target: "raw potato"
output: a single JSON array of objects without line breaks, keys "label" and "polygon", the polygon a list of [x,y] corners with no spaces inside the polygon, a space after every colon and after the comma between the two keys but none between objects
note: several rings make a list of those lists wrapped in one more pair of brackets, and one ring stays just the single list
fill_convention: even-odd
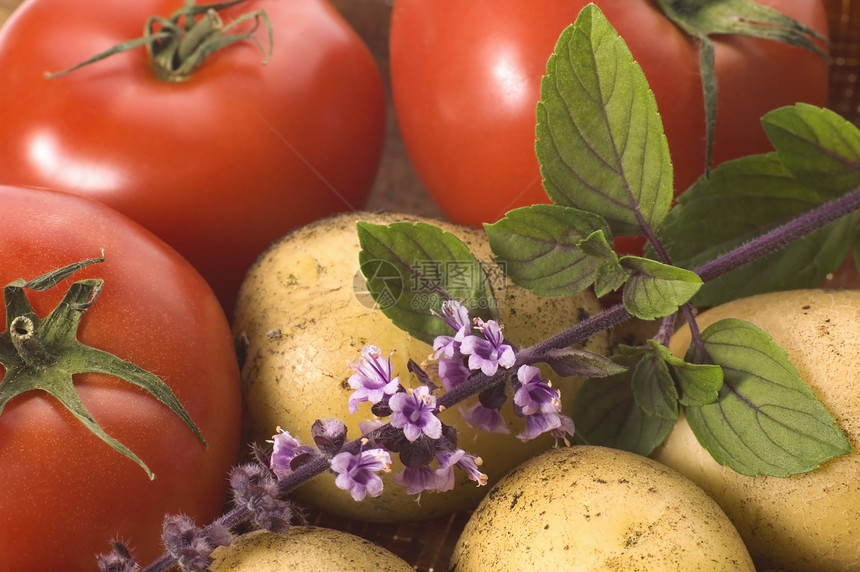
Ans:
[{"label": "raw potato", "polygon": [[[851,454],[833,459],[814,472],[787,478],[742,476],[716,463],[697,442],[685,419],[681,419],[662,447],[655,452],[655,458],[684,473],[713,496],[735,524],[759,567],[784,569],[792,572],[860,570],[860,394],[860,291],[803,290],[762,295],[732,302],[703,313],[698,319],[701,329],[719,319],[734,317],[749,321],[767,331],[784,350],[804,380],[833,415],[848,438],[853,450]],[[690,342],[689,331],[685,328],[673,336],[671,348],[675,355],[682,356]]]},{"label": "raw potato", "polygon": [[[354,292],[359,247],[355,224],[359,219],[378,223],[425,220],[412,216],[390,214],[352,213],[328,218],[293,232],[265,253],[250,271],[240,292],[234,324],[236,339],[246,345],[247,355],[242,372],[250,437],[257,442],[270,439],[279,425],[305,443],[311,444],[310,428],[315,419],[337,417],[347,422],[349,439],[360,436],[358,422],[373,418],[367,402],[353,415],[346,409],[351,391],[346,379],[354,372],[346,365],[358,358],[361,348],[370,343],[387,352],[395,350],[391,361],[404,386],[416,387],[419,381],[407,371],[407,359],[423,362],[433,351],[429,345],[406,335],[380,311],[369,306],[367,293],[359,300]],[[385,487],[382,496],[356,503],[347,492],[336,488],[332,474],[320,475],[295,491],[298,499],[338,515],[374,522],[393,522],[436,517],[476,505],[488,487],[478,487],[457,469],[457,486],[447,493],[424,493],[418,502],[384,474]],[[569,298],[537,298],[505,279],[504,285],[494,283],[506,336],[525,347],[561,331],[586,316],[598,313],[601,307],[591,291]],[[457,406],[441,414],[441,419],[459,430],[459,446],[485,460],[482,469],[493,482],[522,461],[550,447],[554,440],[548,435],[524,444],[515,437],[525,424],[511,412],[510,397],[506,408],[511,435],[479,432],[463,423]],[[493,260],[483,231],[436,221],[429,221],[455,234],[469,244],[479,261]],[[548,370],[543,371],[561,391],[564,408],[568,411],[580,380],[557,378]],[[605,355],[608,349],[608,334],[593,337],[585,347]],[[395,454],[392,473],[403,469]]]},{"label": "raw potato", "polygon": [[415,572],[409,564],[391,552],[367,540],[351,534],[330,529],[311,527],[292,527],[286,534],[278,534],[260,530],[240,537],[229,547],[218,547],[213,554],[214,561],[209,568],[212,572]]},{"label": "raw potato", "polygon": [[601,447],[576,446],[558,448],[529,460],[502,479],[483,500],[467,524],[455,548],[449,568],[450,572],[519,571],[595,571],[652,572],[667,571],[738,572],[755,570],[740,536],[715,502],[685,477],[653,460],[627,452]]}]

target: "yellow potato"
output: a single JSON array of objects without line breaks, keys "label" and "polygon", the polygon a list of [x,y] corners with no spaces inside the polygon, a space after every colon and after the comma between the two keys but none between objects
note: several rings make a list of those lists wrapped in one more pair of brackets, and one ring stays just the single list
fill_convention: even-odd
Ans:
[{"label": "yellow potato", "polygon": [[300,526],[291,528],[287,533],[279,534],[263,531],[256,531],[237,538],[230,546],[217,548],[213,553],[214,562],[208,568],[213,572],[413,572],[413,568],[406,562],[391,552],[367,540],[351,534],[335,530],[315,527]]},{"label": "yellow potato", "polygon": [[[732,317],[746,320],[766,330],[787,353],[789,359],[847,435],[853,450],[852,454],[833,459],[814,472],[787,478],[742,476],[716,463],[698,443],[685,419],[681,419],[662,447],[655,452],[654,457],[688,476],[715,498],[735,524],[759,567],[784,569],[795,572],[860,570],[860,429],[860,291],[803,290],[761,295],[728,303],[703,313],[698,319],[701,329],[719,319]],[[683,355],[691,338],[685,327],[672,338],[671,348],[675,355]]]},{"label": "yellow potato", "polygon": [[[355,225],[359,219],[383,224],[399,220],[423,220],[413,216],[388,214],[352,213],[326,219],[293,232],[266,252],[249,272],[239,295],[233,331],[248,353],[242,371],[250,438],[260,442],[271,437],[280,425],[306,444],[312,444],[310,428],[315,419],[337,417],[348,423],[348,438],[360,437],[358,422],[372,418],[369,404],[363,403],[357,413],[348,413],[348,399],[352,391],[346,380],[354,372],[348,367],[366,344],[376,345],[385,353],[393,350],[392,364],[404,387],[416,387],[420,382],[407,371],[407,359],[423,362],[434,352],[428,344],[408,336],[368,302],[368,295],[356,296],[354,289],[363,285],[363,279],[356,280],[359,246]],[[347,492],[337,489],[332,474],[322,474],[295,491],[298,499],[335,514],[367,521],[392,522],[434,517],[474,506],[485,492],[457,469],[457,486],[447,493],[423,493],[419,502],[391,481],[391,473],[382,475],[385,485],[383,495],[356,503]],[[567,298],[538,298],[502,277],[492,281],[506,337],[524,348],[563,330],[586,316],[598,313],[601,307],[591,291]],[[492,482],[520,462],[551,446],[554,440],[548,435],[523,444],[514,436],[523,430],[524,421],[512,414],[510,400],[505,407],[510,435],[476,431],[463,422],[457,406],[440,413],[442,421],[459,429],[459,447],[484,459],[482,468]],[[493,260],[484,231],[431,220],[466,241],[481,263]],[[580,380],[558,379],[546,368],[544,372],[561,391],[564,409],[568,412]],[[609,334],[602,333],[588,340],[587,349],[606,354]],[[403,469],[394,454],[393,473]]]},{"label": "yellow potato", "polygon": [[471,517],[455,547],[449,570],[459,572],[552,571],[593,571],[646,572],[675,571],[730,572],[754,571],[753,564],[739,535],[717,504],[685,477],[653,460],[624,451],[600,447],[576,446],[555,449],[527,461],[503,478],[488,494]]}]

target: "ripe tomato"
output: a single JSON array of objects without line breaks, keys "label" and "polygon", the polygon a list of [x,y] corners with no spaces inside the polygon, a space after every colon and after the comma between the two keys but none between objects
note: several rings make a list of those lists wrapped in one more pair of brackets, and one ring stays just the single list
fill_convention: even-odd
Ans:
[{"label": "ripe tomato", "polygon": [[[546,201],[535,153],[535,111],[546,63],[562,30],[573,22],[588,0],[470,0],[397,0],[393,9],[390,43],[393,97],[399,124],[408,153],[429,193],[451,220],[470,225],[496,221],[512,208]],[[719,94],[714,163],[771,149],[759,122],[762,115],[773,108],[802,101],[825,106],[827,101],[828,63],[811,52],[766,40],[736,37],[715,38]],[[613,26],[620,33],[647,76],[662,115],[674,165],[676,192],[683,191],[704,172],[705,142],[704,106],[699,72],[697,45],[664,16],[653,0],[595,0]],[[826,29],[826,12],[820,0],[760,0],[823,33]]]},{"label": "ripe tomato", "polygon": [[[104,262],[89,266],[44,292],[26,291],[36,314],[43,319],[58,303],[73,281],[97,277],[105,281],[100,295],[84,314],[76,337],[81,343],[104,350],[154,373],[170,386],[208,443],[208,450],[175,414],[149,394],[127,382],[104,374],[75,374],[75,386],[85,406],[106,432],[134,452],[156,475],[152,481],[141,467],[96,437],[52,396],[37,390],[14,397],[0,414],[0,569],[21,572],[96,570],[95,554],[110,552],[109,540],[129,541],[140,561],[150,561],[160,554],[161,523],[166,513],[185,513],[205,525],[221,511],[225,497],[228,472],[239,456],[241,410],[238,367],[227,320],[212,290],[189,263],[149,231],[100,203],[64,193],[0,186],[0,283],[6,285],[20,277],[29,280],[60,267],[106,253]],[[10,371],[0,367],[2,386]],[[0,308],[0,319],[6,325],[4,308]]]},{"label": "ripe tomato", "polygon": [[[116,44],[140,36],[150,15],[168,17],[185,3],[181,0],[104,0],[72,4],[64,0],[30,0],[14,13],[0,36],[0,184],[64,190],[99,200],[143,224],[183,254],[209,281],[230,315],[237,290],[247,268],[270,243],[295,227],[335,212],[363,207],[377,172],[385,129],[385,97],[378,67],[366,46],[326,0],[251,0],[221,12],[225,24],[245,12],[264,9],[272,24],[275,48],[267,65],[262,65],[263,53],[250,41],[234,44],[210,56],[187,82],[165,82],[155,78],[144,48],[116,55],[56,79],[45,79],[44,72],[62,70]],[[263,25],[256,31],[264,50],[267,46]]]}]

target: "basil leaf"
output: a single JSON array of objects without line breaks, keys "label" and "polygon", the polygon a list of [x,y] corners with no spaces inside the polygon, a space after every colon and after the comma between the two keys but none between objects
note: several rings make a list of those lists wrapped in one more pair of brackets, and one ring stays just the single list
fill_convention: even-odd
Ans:
[{"label": "basil leaf", "polygon": [[[646,456],[651,454],[666,438],[675,424],[675,420],[647,414],[636,402],[632,388],[633,370],[629,369],[623,373],[600,379],[588,379],[580,388],[576,396],[571,416],[576,426],[576,434],[578,441],[585,444],[605,446],[629,451]],[[621,365],[633,365],[625,362]]]},{"label": "basil leaf", "polygon": [[432,225],[424,223],[396,222],[389,225],[382,225],[359,221],[357,225],[360,247],[359,260],[361,270],[366,279],[368,291],[379,307],[394,324],[411,335],[430,344],[437,335],[450,334],[450,327],[430,311],[440,312],[442,302],[448,299],[458,299],[469,309],[472,316],[498,320],[498,313],[491,282],[481,264],[459,238]]},{"label": "basil leaf", "polygon": [[667,347],[657,343],[653,340],[648,341],[666,363],[680,391],[679,403],[684,406],[698,406],[710,404],[716,401],[723,383],[723,373],[721,368],[715,364],[691,363],[682,359],[675,357]]},{"label": "basil leaf", "polygon": [[[823,202],[822,195],[799,182],[786,171],[776,154],[750,156],[724,163],[714,170],[709,178],[701,179],[681,195],[659,230],[660,237],[673,262],[678,266],[694,269],[786,221]],[[809,234],[803,239],[706,283],[691,302],[699,306],[713,306],[735,299],[769,291],[815,287],[844,261],[850,250],[856,224],[856,216],[848,216]]]},{"label": "basil leaf", "polygon": [[558,375],[564,377],[581,377],[594,378],[605,377],[621,373],[627,369],[608,358],[586,350],[575,348],[564,348],[548,351],[543,359],[553,370]]},{"label": "basil leaf", "polygon": [[763,126],[787,171],[808,187],[820,192],[826,198],[835,198],[847,191],[860,186],[860,129],[835,112],[807,104],[798,104],[771,111],[763,117]]},{"label": "basil leaf", "polygon": [[[684,411],[692,431],[717,462],[745,475],[766,475],[782,477],[811,471],[832,457],[849,453],[852,448],[832,416],[803,381],[782,350],[764,330],[740,319],[724,319],[709,326],[702,334],[705,350],[713,361],[723,369],[724,381],[717,402],[699,407],[686,407]],[[688,361],[695,359],[695,352],[688,352]]]},{"label": "basil leaf", "polygon": [[853,249],[854,247],[853,254],[854,266],[860,273],[860,233],[855,233],[854,240]]},{"label": "basil leaf", "polygon": [[668,146],[654,96],[640,67],[634,60],[627,46],[597,7],[592,4],[583,8],[575,22],[562,33],[548,62],[541,86],[541,99],[537,106],[536,149],[546,192],[554,203],[594,212],[605,218],[615,236],[642,234],[642,221],[652,227],[657,227],[670,208],[673,196],[672,168]]},{"label": "basil leaf", "polygon": [[606,234],[601,231],[596,231],[578,243],[583,252],[599,260],[594,285],[596,297],[601,297],[621,287],[629,277],[629,272],[621,266],[619,257],[610,243]]},{"label": "basil leaf", "polygon": [[620,258],[622,266],[632,271],[623,292],[623,303],[628,312],[641,319],[650,320],[666,316],[673,313],[683,304],[689,301],[702,285],[702,280],[691,271],[661,263],[651,259],[629,256]]},{"label": "basil leaf", "polygon": [[485,228],[492,250],[504,264],[506,272],[513,282],[541,296],[565,296],[579,293],[593,284],[601,260],[590,256],[581,250],[578,243],[598,230],[611,237],[611,233],[606,222],[598,215],[569,207],[554,205],[535,205],[510,211],[504,218],[493,224],[486,224]]},{"label": "basil leaf", "polygon": [[651,349],[639,362],[634,369],[631,386],[636,403],[648,416],[654,416],[673,421],[677,420],[679,414],[678,401],[679,396],[674,381],[667,364],[657,350]]}]

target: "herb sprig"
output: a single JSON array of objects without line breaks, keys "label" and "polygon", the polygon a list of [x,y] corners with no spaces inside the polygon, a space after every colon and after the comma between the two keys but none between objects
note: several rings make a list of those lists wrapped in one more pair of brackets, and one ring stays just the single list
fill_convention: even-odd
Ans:
[{"label": "herb sprig", "polygon": [[[857,238],[856,211],[860,209],[860,131],[833,112],[801,104],[772,111],[762,120],[775,152],[723,164],[672,203],[672,163],[656,104],[645,77],[622,40],[596,6],[590,4],[561,36],[548,62],[537,111],[536,150],[550,203],[518,209],[484,228],[500,267],[518,284],[541,296],[568,296],[592,287],[599,296],[618,291],[621,302],[536,346],[520,348],[502,337],[491,290],[459,290],[446,274],[424,277],[431,312],[418,311],[409,295],[393,295],[389,287],[421,272],[413,261],[476,262],[466,246],[455,237],[426,224],[357,225],[368,289],[391,320],[407,333],[433,344],[437,360],[453,359],[458,367],[441,376],[445,394],[416,363],[410,369],[423,383],[411,393],[403,389],[378,348],[366,347],[352,380],[355,401],[372,401],[374,414],[391,420],[371,423],[361,438],[347,441],[344,425],[334,420],[314,424],[314,446],[301,444],[286,432],[275,434],[275,451],[233,471],[235,507],[203,528],[175,516],[165,522],[166,555],[145,570],[207,569],[214,546],[227,544],[238,525],[283,531],[294,517],[289,492],[327,470],[356,498],[379,493],[378,471],[387,470],[391,453],[399,453],[407,469],[400,479],[409,490],[444,489],[455,466],[481,484],[480,460],[456,447],[456,436],[434,416],[475,393],[489,412],[505,397],[497,389],[510,384],[519,413],[533,421],[521,439],[547,431],[564,440],[575,429],[575,439],[648,454],[664,440],[683,410],[698,439],[716,460],[743,474],[784,476],[811,471],[828,459],[851,451],[847,439],[766,331],[736,319],[720,321],[700,332],[695,323],[695,308],[778,288],[814,287],[846,258]],[[657,335],[640,347],[623,347],[610,359],[570,347],[633,317],[661,322]],[[562,376],[576,371],[590,376],[579,392],[570,418],[558,408],[558,394],[532,365],[546,362]],[[674,357],[666,346],[676,323],[688,322],[694,337],[684,358]],[[125,547],[115,542],[113,553],[99,558],[102,571],[139,570]],[[645,256],[618,255],[612,247],[615,236],[642,235],[649,241]],[[764,423],[780,429],[759,440],[754,428]],[[459,307],[458,299],[486,301],[477,307]],[[397,270],[402,280],[391,280],[382,268]],[[800,451],[792,457],[775,454],[776,449]],[[804,447],[779,447],[802,439]]]},{"label": "herb sprig", "polygon": [[[803,104],[774,110],[763,118],[763,125],[776,151],[723,164],[696,183],[672,206],[672,165],[655,100],[642,71],[617,33],[595,5],[590,6],[562,33],[547,66],[537,110],[536,149],[547,193],[554,204],[518,208],[484,229],[498,261],[514,282],[540,295],[570,295],[592,286],[600,296],[619,289],[624,306],[607,310],[612,323],[633,317],[673,324],[682,319],[695,325],[693,306],[707,306],[765,291],[816,286],[842,263],[851,250],[856,234],[857,191],[860,186],[860,131],[833,112]],[[702,444],[719,461],[744,474],[784,476],[813,470],[821,463],[851,449],[832,417],[803,383],[781,349],[753,325],[720,322],[696,336],[684,360],[673,357],[662,340],[650,340],[644,347],[624,348],[614,359],[626,371],[586,382],[578,395],[572,415],[580,441],[629,449],[647,456],[665,439],[683,410]],[[818,436],[800,457],[784,464],[769,462],[782,449],[778,440],[759,439],[755,427],[764,421],[780,425],[784,440]],[[521,363],[551,362],[551,353],[583,340],[578,326],[543,345],[518,352]],[[643,235],[648,239],[647,257],[619,256],[611,247],[614,236]],[[748,438],[731,440],[727,432],[708,430],[714,417]],[[747,396],[760,388],[772,397],[769,408]],[[398,257],[398,246],[390,236],[388,257]],[[744,362],[743,391],[734,371]],[[399,325],[415,335],[420,322]],[[792,389],[781,394],[769,389],[770,385]],[[369,226],[360,224],[359,236],[366,236]],[[386,232],[376,227],[376,240]],[[380,286],[369,281],[371,293]]]}]

